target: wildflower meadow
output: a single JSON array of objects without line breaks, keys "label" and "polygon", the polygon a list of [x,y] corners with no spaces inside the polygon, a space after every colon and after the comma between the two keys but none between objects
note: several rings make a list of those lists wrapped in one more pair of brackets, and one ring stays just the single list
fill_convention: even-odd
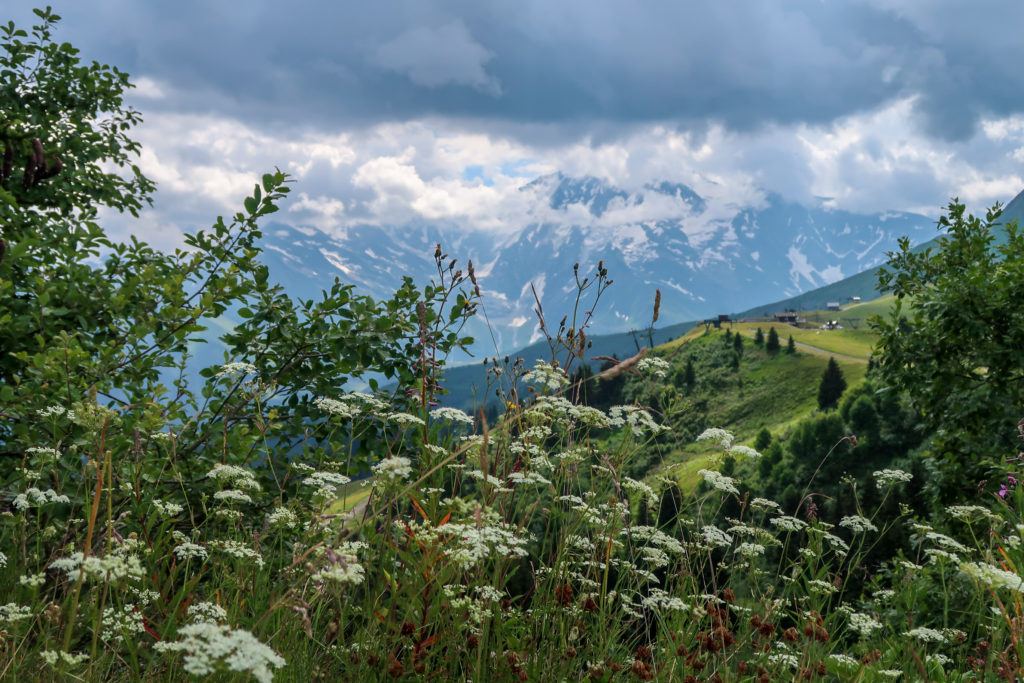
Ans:
[{"label": "wildflower meadow", "polygon": [[[388,301],[376,301],[335,280],[314,301],[290,298],[259,262],[261,222],[287,200],[292,180],[280,170],[263,175],[238,213],[186,238],[188,247],[166,254],[137,241],[114,244],[99,225],[99,209],[139,212],[154,188],[131,161],[139,149],[125,136],[140,116],[121,104],[128,77],[114,68],[80,62],[74,49],[51,38],[59,17],[42,9],[33,31],[0,26],[4,148],[8,157],[0,183],[0,588],[0,679],[7,681],[367,681],[396,679],[454,681],[1014,681],[1024,675],[1021,491],[1011,483],[1002,496],[979,497],[929,513],[903,503],[916,474],[893,466],[871,471],[872,507],[861,506],[857,478],[834,482],[853,507],[832,523],[809,511],[813,474],[795,506],[757,494],[760,449],[713,425],[694,436],[714,451],[695,486],[681,490],[668,471],[638,475],[635,465],[673,432],[671,401],[654,406],[635,400],[598,409],[572,373],[586,359],[590,314],[610,280],[603,263],[576,283],[579,305],[556,330],[540,319],[552,356],[534,365],[492,362],[488,395],[504,408],[496,419],[445,406],[445,363],[470,341],[462,328],[487,305],[471,262],[462,266],[438,244],[432,283],[405,282]],[[637,397],[660,391],[676,366],[654,352],[633,367]],[[909,535],[882,558],[879,543],[897,526]],[[203,365],[196,359],[200,345],[218,344],[219,362]]]}]

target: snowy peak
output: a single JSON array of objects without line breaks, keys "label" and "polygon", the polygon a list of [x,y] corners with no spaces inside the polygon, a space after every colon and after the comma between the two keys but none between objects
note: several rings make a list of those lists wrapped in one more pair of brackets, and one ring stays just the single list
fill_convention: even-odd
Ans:
[{"label": "snowy peak", "polygon": [[797,295],[880,264],[902,235],[916,244],[934,237],[934,218],[905,213],[856,214],[797,204],[768,193],[756,206],[727,207],[683,184],[665,181],[628,191],[593,176],[576,178],[557,173],[535,179],[521,188],[537,208],[533,218],[500,238],[490,233],[426,224],[349,227],[343,235],[330,236],[302,226],[271,226],[266,232],[266,258],[276,277],[295,293],[308,297],[327,287],[335,276],[375,297],[388,296],[409,275],[422,284],[437,276],[432,255],[438,243],[462,264],[473,259],[492,328],[483,330],[481,320],[469,334],[497,342],[479,348],[480,353],[513,350],[539,338],[530,282],[542,297],[545,313],[557,320],[571,312],[577,296],[572,266],[579,261],[582,279],[602,260],[616,284],[609,288],[595,311],[593,332],[610,333],[648,325],[656,288],[662,291],[661,321],[670,322],[699,319]]}]

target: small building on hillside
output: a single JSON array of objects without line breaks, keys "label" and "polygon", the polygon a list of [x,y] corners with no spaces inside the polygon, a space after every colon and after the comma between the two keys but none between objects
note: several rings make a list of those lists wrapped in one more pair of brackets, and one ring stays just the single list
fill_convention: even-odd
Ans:
[{"label": "small building on hillside", "polygon": [[827,310],[832,311],[839,311],[842,305],[838,302],[829,302],[827,305]]},{"label": "small building on hillside", "polygon": [[797,312],[780,312],[774,314],[775,319],[777,322],[789,324],[796,324],[799,322]]},{"label": "small building on hillside", "polygon": [[859,296],[851,296],[850,299],[852,303],[860,303],[861,301],[861,297]]}]

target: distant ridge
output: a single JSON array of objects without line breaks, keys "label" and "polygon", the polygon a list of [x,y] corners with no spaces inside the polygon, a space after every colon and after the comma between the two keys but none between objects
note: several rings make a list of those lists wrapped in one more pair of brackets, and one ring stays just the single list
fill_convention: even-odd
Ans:
[{"label": "distant ridge", "polygon": [[[878,289],[878,268],[872,268],[835,282],[796,296],[751,308],[732,315],[737,318],[751,317],[793,309],[798,311],[824,309],[829,302],[844,302],[853,297],[859,297],[865,301],[876,298],[882,293]],[[1004,225],[1016,220],[1021,228],[1024,228],[1024,189],[1003,207],[1003,211],[998,223]],[[938,236],[913,248],[912,252],[919,253],[927,249],[936,247],[942,235]],[[1002,243],[1004,233],[996,234],[995,243]]]}]

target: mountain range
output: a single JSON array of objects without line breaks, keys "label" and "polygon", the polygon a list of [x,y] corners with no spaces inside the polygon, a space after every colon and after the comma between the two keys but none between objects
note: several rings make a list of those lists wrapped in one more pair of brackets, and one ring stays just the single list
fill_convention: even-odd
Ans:
[{"label": "mountain range", "polygon": [[646,328],[650,324],[656,288],[662,290],[660,320],[671,322],[702,319],[749,308],[752,304],[787,299],[875,268],[905,235],[916,245],[935,236],[935,218],[907,212],[854,213],[827,208],[827,201],[813,209],[769,193],[745,207],[702,196],[686,185],[661,181],[629,192],[597,178],[552,174],[535,179],[520,188],[525,200],[538,208],[527,221],[498,233],[430,224],[358,225],[330,234],[301,225],[270,224],[264,231],[265,258],[273,276],[293,295],[312,298],[336,276],[372,297],[388,297],[408,274],[421,284],[437,276],[433,255],[437,243],[463,265],[472,258],[484,297],[488,328],[480,316],[468,333],[480,340],[474,350],[483,355],[508,352],[541,340],[535,314],[535,290],[553,327],[572,309],[577,294],[572,265],[580,262],[580,278],[593,273],[600,259],[614,281],[596,309],[591,332],[610,333]]}]

